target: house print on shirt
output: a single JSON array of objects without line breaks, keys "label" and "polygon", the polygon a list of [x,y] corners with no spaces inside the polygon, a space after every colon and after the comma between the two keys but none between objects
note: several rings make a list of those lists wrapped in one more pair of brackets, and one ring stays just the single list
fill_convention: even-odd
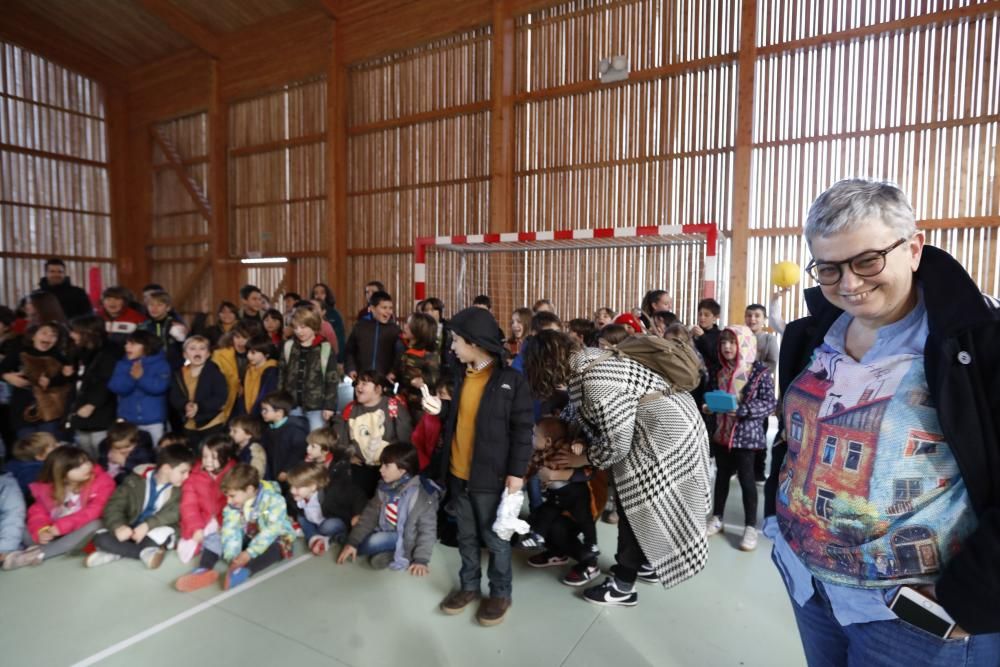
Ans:
[{"label": "house print on shirt", "polygon": [[927,387],[922,358],[908,354],[890,357],[873,364],[862,364],[824,345],[818,350],[810,366],[787,390],[784,403],[788,457],[778,490],[778,518],[785,538],[816,576],[829,581],[866,586],[876,581],[920,581],[940,571],[943,554],[954,553],[959,542],[957,536],[971,531],[975,521],[967,510],[967,495],[955,461],[944,438]]}]

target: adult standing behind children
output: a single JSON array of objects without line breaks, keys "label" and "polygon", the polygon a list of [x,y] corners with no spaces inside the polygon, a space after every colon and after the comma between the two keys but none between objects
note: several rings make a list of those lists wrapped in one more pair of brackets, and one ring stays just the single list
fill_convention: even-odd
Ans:
[{"label": "adult standing behind children", "polygon": [[585,600],[601,605],[634,606],[639,598],[633,587],[642,570],[643,580],[657,579],[665,586],[675,585],[697,574],[705,565],[708,555],[705,519],[710,499],[708,473],[708,435],[691,394],[674,390],[665,379],[637,361],[620,355],[598,360],[605,353],[595,348],[580,348],[567,334],[555,331],[541,331],[526,342],[523,350],[525,373],[537,398],[551,396],[559,386],[568,385],[570,398],[568,411],[588,441],[587,454],[563,456],[571,468],[590,464],[613,471],[619,520],[618,546],[612,575],[603,583],[584,591]]},{"label": "adult standing behind children", "polygon": [[370,297],[368,309],[372,319],[362,319],[357,322],[348,339],[345,352],[345,373],[354,379],[361,370],[372,369],[382,375],[388,376],[396,366],[398,353],[396,344],[401,332],[399,327],[393,320],[394,307],[392,297],[384,291],[377,291]]},{"label": "adult standing behind children", "polygon": [[490,596],[482,600],[476,615],[478,622],[487,627],[503,622],[512,600],[511,545],[491,530],[503,492],[514,493],[521,490],[532,452],[532,406],[530,392],[524,377],[503,363],[504,349],[497,322],[485,308],[471,307],[458,312],[451,321],[452,347],[458,359],[467,366],[465,374],[459,377],[452,395],[457,408],[451,411],[445,427],[442,474],[446,476],[450,508],[456,518],[458,546],[461,558],[460,587],[445,598],[439,606],[446,615],[458,614],[471,603],[481,599],[481,540],[490,551],[488,573]]},{"label": "adult standing behind children", "polygon": [[67,274],[66,265],[62,258],[55,257],[47,260],[45,264],[45,277],[39,282],[39,289],[52,294],[57,298],[67,318],[93,314],[93,308],[90,300],[85,290],[72,284]]}]

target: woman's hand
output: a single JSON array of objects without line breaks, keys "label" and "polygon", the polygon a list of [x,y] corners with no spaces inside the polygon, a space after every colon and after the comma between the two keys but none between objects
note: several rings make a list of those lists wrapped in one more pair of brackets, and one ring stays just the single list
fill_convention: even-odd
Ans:
[{"label": "woman's hand", "polygon": [[549,461],[553,469],[578,468],[589,465],[589,461],[586,454],[575,455],[569,452],[561,451],[552,456]]},{"label": "woman's hand", "polygon": [[[917,592],[931,600],[936,602],[937,601],[935,585],[931,584],[929,585],[915,586],[913,587]],[[968,632],[964,631],[961,627],[956,624],[952,631],[948,636],[947,639],[957,639],[966,638],[970,636]]]},{"label": "woman's hand", "polygon": [[92,404],[85,404],[78,409],[76,413],[77,416],[84,419],[90,418],[95,410],[95,406]]}]

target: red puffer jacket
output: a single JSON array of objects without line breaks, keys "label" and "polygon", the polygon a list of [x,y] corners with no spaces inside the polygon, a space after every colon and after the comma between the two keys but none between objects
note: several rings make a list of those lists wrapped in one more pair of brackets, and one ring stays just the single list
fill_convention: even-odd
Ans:
[{"label": "red puffer jacket", "polygon": [[221,528],[222,522],[222,511],[227,501],[220,488],[220,480],[238,462],[234,459],[228,462],[214,478],[202,468],[201,461],[196,462],[192,472],[182,488],[182,494],[180,506],[181,520],[181,537],[189,540],[197,530],[202,530],[214,517]]},{"label": "red puffer jacket", "polygon": [[28,510],[27,519],[27,527],[33,540],[37,543],[39,529],[52,524],[62,536],[70,533],[95,520],[100,519],[105,506],[115,489],[115,482],[100,466],[94,464],[92,480],[80,489],[81,507],[78,511],[54,520],[53,515],[60,505],[52,498],[52,483],[33,482],[29,486],[35,501]]}]

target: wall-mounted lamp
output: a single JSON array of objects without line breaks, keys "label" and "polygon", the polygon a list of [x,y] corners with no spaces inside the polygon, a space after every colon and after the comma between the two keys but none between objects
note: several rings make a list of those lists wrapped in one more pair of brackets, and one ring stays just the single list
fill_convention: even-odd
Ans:
[{"label": "wall-mounted lamp", "polygon": [[608,83],[626,80],[629,75],[629,64],[628,57],[624,55],[599,60],[599,78],[602,83]]}]

